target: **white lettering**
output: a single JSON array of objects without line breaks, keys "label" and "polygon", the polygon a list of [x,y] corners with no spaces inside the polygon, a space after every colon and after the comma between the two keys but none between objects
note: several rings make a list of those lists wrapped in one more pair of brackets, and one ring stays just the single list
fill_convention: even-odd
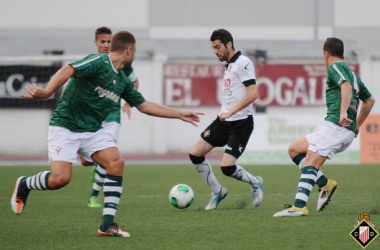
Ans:
[{"label": "white lettering", "polygon": [[261,77],[256,80],[257,87],[258,89],[265,88],[266,88],[266,92],[267,94],[264,99],[260,99],[262,98],[262,94],[260,97],[260,93],[261,89],[259,92],[259,97],[255,102],[257,105],[262,106],[266,106],[273,102],[275,93],[275,87],[273,83],[269,78],[265,77]]},{"label": "white lettering", "polygon": [[192,83],[191,79],[187,78],[186,79],[176,78],[165,79],[165,103],[166,105],[177,106],[199,106],[201,102],[199,99],[193,99],[192,94]]},{"label": "white lettering", "polygon": [[[283,85],[284,85],[290,88],[292,87],[293,83],[289,78],[285,77],[280,77],[276,82],[276,100],[280,105],[285,106],[290,105],[292,96],[291,90],[289,89],[283,89]],[[282,93],[284,93],[284,97],[283,98]]]},{"label": "white lettering", "polygon": [[115,102],[119,102],[120,98],[119,96],[112,92],[108,90],[106,90],[99,86],[98,86],[94,89],[94,93],[95,91],[99,96],[100,97],[105,97]]},{"label": "white lettering", "polygon": [[291,105],[296,105],[297,99],[300,98],[301,100],[301,104],[304,105],[309,105],[309,101],[308,94],[306,90],[306,88],[305,79],[301,77],[297,77],[295,82],[295,86],[293,91],[293,95]]}]

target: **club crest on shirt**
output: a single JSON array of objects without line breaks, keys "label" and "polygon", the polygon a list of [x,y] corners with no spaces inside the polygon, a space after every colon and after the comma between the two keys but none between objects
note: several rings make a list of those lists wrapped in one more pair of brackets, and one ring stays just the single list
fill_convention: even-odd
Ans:
[{"label": "club crest on shirt", "polygon": [[116,87],[117,82],[116,78],[115,80],[114,78],[112,84],[112,89],[114,89],[115,85]]},{"label": "club crest on shirt", "polygon": [[209,137],[210,135],[210,130],[208,130],[204,132],[203,135],[205,137]]}]

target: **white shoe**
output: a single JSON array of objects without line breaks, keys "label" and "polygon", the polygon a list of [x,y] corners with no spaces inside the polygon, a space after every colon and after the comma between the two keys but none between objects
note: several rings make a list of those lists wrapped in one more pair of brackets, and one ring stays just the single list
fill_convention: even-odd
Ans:
[{"label": "white shoe", "polygon": [[309,212],[306,206],[302,208],[300,208],[293,206],[289,205],[285,205],[286,209],[283,210],[274,214],[273,217],[291,217],[308,216],[309,214]]},{"label": "white shoe", "polygon": [[262,202],[263,198],[263,178],[259,176],[255,177],[258,179],[259,183],[257,187],[252,187],[251,194],[252,194],[253,204],[256,207],[260,206]]},{"label": "white shoe", "polygon": [[209,203],[205,208],[205,210],[212,210],[217,208],[219,203],[227,196],[228,192],[226,188],[221,187],[221,189],[219,193],[215,194],[212,191],[211,195],[211,199]]},{"label": "white shoe", "polygon": [[319,189],[319,193],[317,205],[317,211],[319,212],[324,210],[324,209],[329,203],[333,194],[334,194],[338,186],[337,182],[329,179],[326,185],[326,186],[323,187]]}]

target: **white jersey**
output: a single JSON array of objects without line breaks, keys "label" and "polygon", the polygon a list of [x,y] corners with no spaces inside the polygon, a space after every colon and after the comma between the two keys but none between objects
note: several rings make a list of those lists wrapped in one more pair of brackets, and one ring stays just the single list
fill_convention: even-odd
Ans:
[{"label": "white jersey", "polygon": [[[252,61],[247,57],[243,55],[238,51],[231,59],[226,65],[224,77],[223,95],[222,102],[221,112],[228,112],[235,106],[242,101],[247,92],[246,87],[256,83],[255,70]],[[246,107],[225,120],[230,121],[234,121],[244,119],[253,114],[253,105],[251,104]]]}]

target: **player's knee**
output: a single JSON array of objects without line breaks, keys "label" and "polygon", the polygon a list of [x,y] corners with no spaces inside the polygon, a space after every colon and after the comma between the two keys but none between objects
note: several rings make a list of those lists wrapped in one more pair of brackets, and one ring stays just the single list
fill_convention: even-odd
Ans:
[{"label": "player's knee", "polygon": [[48,184],[48,188],[53,190],[55,189],[59,189],[65,186],[70,183],[71,177],[67,175],[53,174],[49,177]]},{"label": "player's knee", "polygon": [[119,175],[120,174],[122,174],[124,167],[124,163],[125,163],[123,158],[122,157],[118,157],[118,158],[109,162],[108,166],[106,166],[106,169],[107,173]]},{"label": "player's knee", "polygon": [[92,162],[86,161],[84,158],[80,157],[81,162],[82,166],[90,166],[95,164]]},{"label": "player's knee", "polygon": [[289,156],[294,157],[296,154],[297,156],[297,151],[295,146],[296,145],[292,144],[288,147],[288,152]]},{"label": "player's knee", "polygon": [[235,174],[236,169],[237,169],[236,165],[232,165],[234,166],[221,166],[221,169],[224,175],[229,176],[231,176],[234,172]]},{"label": "player's knee", "polygon": [[197,164],[199,164],[205,161],[205,157],[203,156],[195,156],[190,153],[189,156],[189,157],[191,161],[194,165]]}]

